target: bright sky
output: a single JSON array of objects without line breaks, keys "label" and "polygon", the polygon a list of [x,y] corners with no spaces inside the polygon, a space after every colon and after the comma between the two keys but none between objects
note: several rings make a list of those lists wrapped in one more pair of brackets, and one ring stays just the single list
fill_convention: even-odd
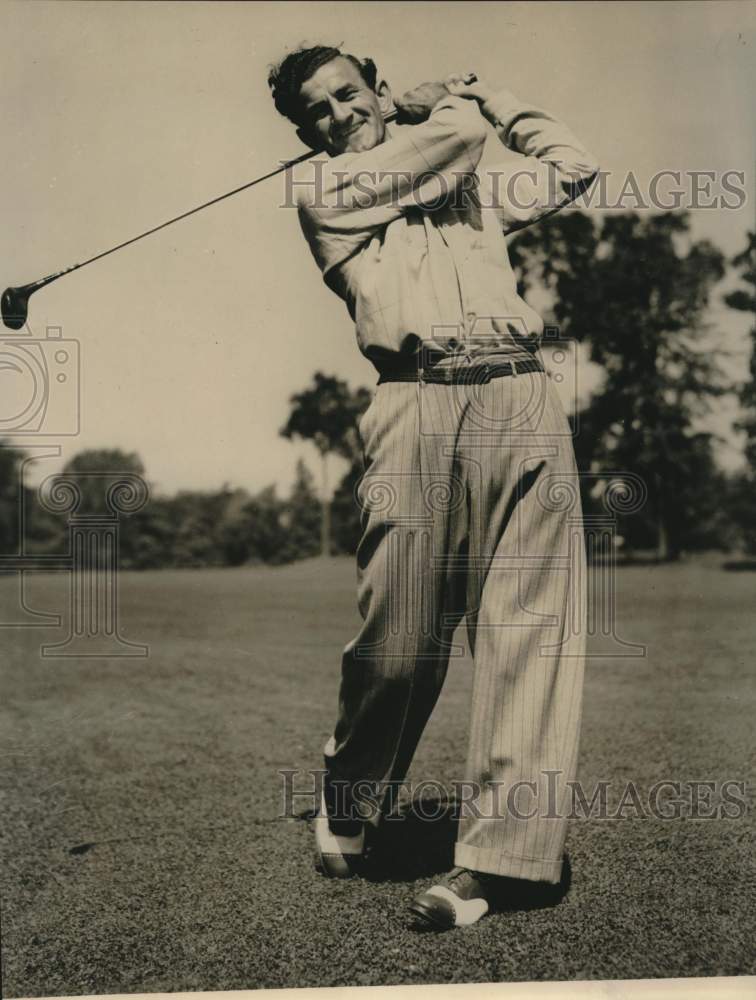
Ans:
[{"label": "bright sky", "polygon": [[[302,41],[340,43],[359,56],[370,55],[399,94],[416,83],[471,69],[563,118],[612,174],[611,191],[631,169],[643,187],[657,170],[745,170],[748,201],[739,211],[701,209],[693,214],[697,235],[710,237],[730,256],[744,245],[746,230],[754,225],[755,79],[756,6],[745,2],[659,3],[277,3],[109,4],[6,1],[0,12],[3,42],[0,285],[21,285],[83,259],[258,175],[302,150],[288,123],[275,114],[266,83],[266,67]],[[81,344],[81,432],[63,443],[63,459],[83,448],[118,447],[139,452],[157,489],[218,488],[224,481],[256,490],[273,481],[288,488],[299,453],[315,468],[313,449],[279,438],[291,394],[308,385],[316,368],[367,386],[375,383],[372,367],[358,353],[344,305],[326,289],[302,239],[294,211],[278,208],[283,189],[278,177],[54,283],[31,299],[30,326],[37,339],[52,325]],[[748,318],[720,308],[712,315],[726,334],[720,341],[735,352],[730,370],[742,371]],[[8,391],[9,373],[0,372],[0,394]],[[724,407],[717,421],[725,429],[732,412]],[[60,463],[44,462],[38,475],[55,471]]]}]

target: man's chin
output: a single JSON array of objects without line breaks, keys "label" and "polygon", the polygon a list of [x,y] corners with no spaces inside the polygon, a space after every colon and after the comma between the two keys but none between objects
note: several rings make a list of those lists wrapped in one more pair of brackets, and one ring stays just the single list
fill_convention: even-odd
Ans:
[{"label": "man's chin", "polygon": [[380,143],[381,139],[372,129],[362,127],[355,133],[347,138],[345,145],[340,149],[339,153],[358,153],[368,151],[372,149]]}]

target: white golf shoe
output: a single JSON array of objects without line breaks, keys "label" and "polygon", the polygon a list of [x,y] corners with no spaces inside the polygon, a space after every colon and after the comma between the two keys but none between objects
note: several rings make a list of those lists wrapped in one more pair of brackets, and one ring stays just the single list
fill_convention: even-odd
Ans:
[{"label": "white golf shoe", "polygon": [[316,846],[315,857],[315,867],[321,874],[331,878],[349,878],[361,873],[364,861],[365,839],[364,826],[358,835],[352,836],[335,835],[329,826],[324,799],[321,799],[320,813],[315,817],[314,824]]},{"label": "white golf shoe", "polygon": [[418,896],[410,908],[412,913],[421,920],[424,925],[436,930],[445,930],[453,928],[472,925],[488,913],[491,907],[492,889],[497,877],[461,868],[455,868],[439,882]]}]

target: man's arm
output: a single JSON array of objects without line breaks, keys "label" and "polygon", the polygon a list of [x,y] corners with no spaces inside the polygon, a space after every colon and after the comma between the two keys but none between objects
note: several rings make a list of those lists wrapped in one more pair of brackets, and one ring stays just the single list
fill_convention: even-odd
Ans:
[{"label": "man's arm", "polygon": [[483,204],[489,204],[497,211],[505,232],[510,232],[530,224],[567,205],[590,187],[598,173],[598,164],[570,130],[547,112],[520,100],[508,90],[495,91],[481,80],[467,86],[457,77],[450,77],[446,82],[448,89],[457,96],[475,100],[502,143],[514,152],[521,154],[522,159],[488,168],[483,172],[481,197]]},{"label": "man's arm", "polygon": [[479,162],[487,133],[486,124],[475,102],[447,95],[434,106],[429,118],[423,123],[406,128],[369,151],[355,154],[344,154],[327,161],[312,161],[295,175],[293,181],[302,228],[316,259],[324,274],[353,255],[382,227],[398,218],[410,208],[431,206],[461,183],[464,176],[474,172]]}]

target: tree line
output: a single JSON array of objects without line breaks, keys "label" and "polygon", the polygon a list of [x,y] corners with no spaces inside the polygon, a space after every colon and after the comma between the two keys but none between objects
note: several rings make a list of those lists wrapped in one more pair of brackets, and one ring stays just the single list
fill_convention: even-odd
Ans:
[{"label": "tree line", "polygon": [[[742,381],[730,383],[723,368],[724,332],[707,324],[708,307],[716,300],[717,286],[728,271],[738,277],[737,287],[720,298],[731,309],[756,314],[756,234],[749,233],[746,247],[729,262],[712,242],[693,239],[687,213],[609,215],[599,220],[574,210],[517,235],[509,249],[524,298],[538,294],[538,304],[552,330],[552,343],[581,344],[604,376],[577,417],[576,456],[582,477],[585,513],[600,511],[602,490],[626,477],[643,480],[648,498],[641,509],[619,518],[618,530],[628,554],[653,551],[661,561],[704,548],[756,553],[756,324],[750,330],[750,366]],[[256,562],[278,565],[317,554],[354,553],[360,536],[360,514],[354,494],[363,470],[357,423],[373,395],[365,388],[352,389],[338,378],[317,371],[310,386],[290,397],[290,414],[280,434],[313,441],[321,458],[320,485],[304,463],[298,461],[293,489],[283,498],[272,485],[255,494],[226,485],[216,491],[181,491],[172,496],[153,496],[141,510],[120,520],[120,562],[124,568],[235,566]],[[43,508],[33,490],[19,484],[20,450],[0,447],[0,552],[18,551],[21,508],[26,552],[51,553],[64,550],[67,518]],[[139,455],[115,450],[84,451],[69,461],[62,474],[81,482],[81,514],[102,503],[88,485],[91,472],[132,473],[148,479]],[[738,472],[727,474],[716,459],[721,440],[702,427],[714,401],[729,393],[738,397],[739,416],[734,428],[744,439],[744,462]],[[329,501],[328,455],[345,458],[349,466]]]}]

